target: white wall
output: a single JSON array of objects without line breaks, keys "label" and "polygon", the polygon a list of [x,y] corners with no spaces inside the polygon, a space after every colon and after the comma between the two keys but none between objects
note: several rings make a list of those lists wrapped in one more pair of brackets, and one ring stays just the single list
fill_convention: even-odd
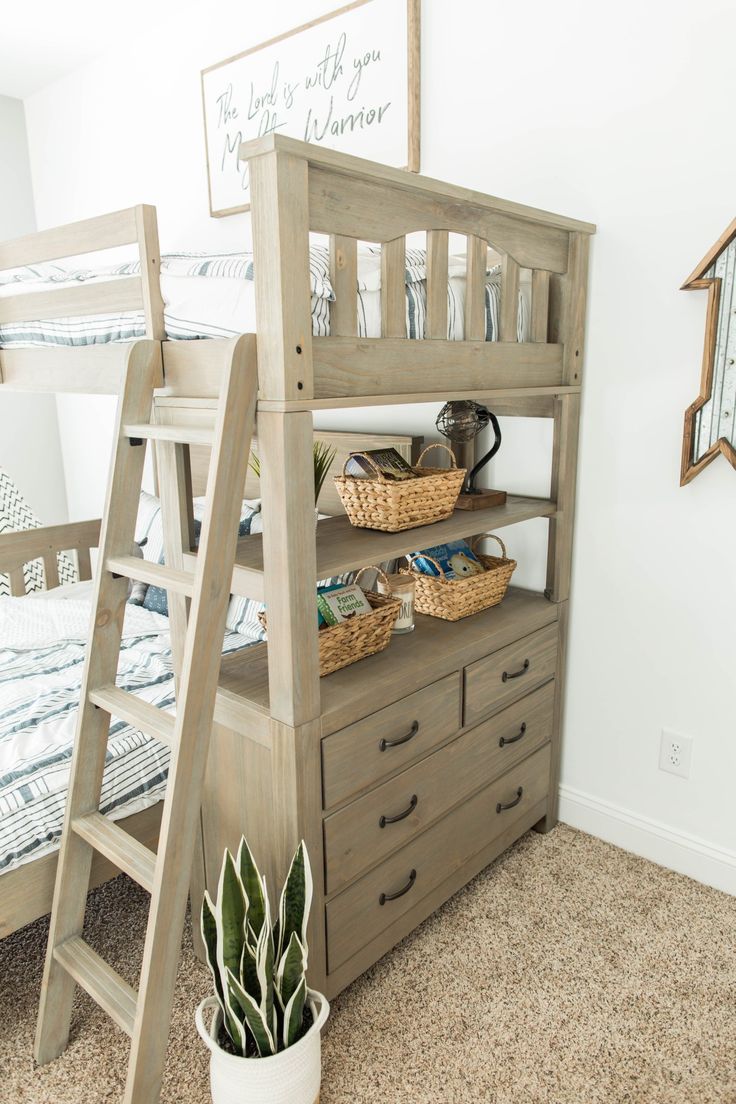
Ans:
[{"label": "white wall", "polygon": [[[732,218],[736,152],[732,124],[732,43],[736,34],[736,13],[730,0],[677,0],[647,4],[626,0],[607,8],[578,0],[501,5],[479,0],[423,0],[423,169],[426,173],[599,223],[593,249],[563,782],[564,817],[712,882],[736,889],[736,734],[730,700],[732,641],[736,612],[734,573],[736,474],[720,460],[684,491],[677,486],[683,411],[697,393],[705,308],[703,297],[676,289]],[[286,2],[265,9],[213,0],[200,26],[188,21],[79,71],[26,102],[37,214],[41,226],[144,201],[158,204],[163,248],[236,247],[247,240],[247,219],[208,219],[198,69],[336,5]],[[543,490],[549,426],[506,422],[508,440],[493,472],[493,483],[514,489]],[[657,770],[659,735],[665,725],[695,738],[691,779],[687,782]],[[544,522],[509,533],[514,554],[525,559],[522,581],[540,580]],[[352,416],[368,428],[432,428],[426,411],[392,409]]]},{"label": "white wall", "polygon": [[[32,508],[45,524],[54,524],[66,520],[66,498],[54,396],[4,393],[0,397],[0,467],[8,472]],[[34,231],[35,224],[23,105],[20,100],[0,96],[0,146],[3,151],[3,170],[0,174],[0,242]]]}]

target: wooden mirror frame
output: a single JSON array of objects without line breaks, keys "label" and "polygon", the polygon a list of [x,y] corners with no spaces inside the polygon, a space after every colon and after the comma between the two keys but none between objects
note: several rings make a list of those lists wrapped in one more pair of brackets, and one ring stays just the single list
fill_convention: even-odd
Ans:
[{"label": "wooden mirror frame", "polygon": [[693,457],[693,447],[696,431],[697,414],[712,397],[722,281],[720,277],[707,277],[707,273],[717,259],[736,238],[736,218],[726,230],[683,284],[680,290],[707,289],[708,295],[705,338],[701,374],[700,392],[698,398],[686,409],[685,416],[682,452],[680,485],[683,486],[690,482],[712,462],[719,453],[725,457],[736,470],[736,449],[725,437],[721,437],[700,457]]}]

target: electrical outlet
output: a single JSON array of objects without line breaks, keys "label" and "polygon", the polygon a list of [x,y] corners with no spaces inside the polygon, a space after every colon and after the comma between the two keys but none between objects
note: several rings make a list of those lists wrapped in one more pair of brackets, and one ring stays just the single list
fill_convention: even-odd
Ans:
[{"label": "electrical outlet", "polygon": [[688,778],[690,773],[692,754],[692,737],[683,735],[664,729],[661,734],[659,765],[660,770],[671,773],[684,778]]}]

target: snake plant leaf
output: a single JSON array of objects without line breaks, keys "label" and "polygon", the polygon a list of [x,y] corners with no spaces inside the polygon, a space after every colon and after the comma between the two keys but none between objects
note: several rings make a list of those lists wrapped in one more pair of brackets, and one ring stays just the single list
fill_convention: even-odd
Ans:
[{"label": "snake plant leaf", "polygon": [[285,1009],[305,974],[306,962],[306,954],[297,933],[293,931],[288,946],[278,966],[276,980],[276,988]]},{"label": "snake plant leaf", "polygon": [[203,899],[200,919],[201,923],[201,932],[206,952],[207,963],[212,974],[217,996],[224,1013],[224,1003],[222,982],[217,962],[217,926],[214,906],[208,892],[205,891]]},{"label": "snake plant leaf", "polygon": [[238,1005],[233,1003],[227,983],[227,972],[239,970],[244,940],[243,930],[246,904],[243,888],[231,853],[226,849],[224,854],[219,883],[215,915],[217,926],[217,964],[220,972],[225,1010],[225,1024],[234,1044],[244,1052],[246,1042],[242,1019]]},{"label": "snake plant leaf", "polygon": [[237,858],[237,866],[246,899],[247,923],[255,936],[256,940],[261,930],[265,918],[264,889],[260,874],[249,846],[243,836],[240,843]]},{"label": "snake plant leaf", "polygon": [[313,882],[306,846],[302,839],[292,861],[281,895],[279,910],[278,937],[276,945],[276,961],[280,962],[284,952],[289,943],[292,932],[296,932],[306,952],[307,944],[307,923],[312,900]]},{"label": "snake plant leaf", "polygon": [[270,1025],[273,1019],[274,1005],[274,971],[273,946],[270,929],[263,925],[256,950],[256,964],[261,995],[259,1006],[265,1022]]},{"label": "snake plant leaf", "polygon": [[217,919],[216,910],[207,891],[205,891],[201,913],[201,930],[206,952],[207,963],[213,978],[216,995],[220,1005],[227,1030],[236,1048],[240,1047],[244,1054],[245,1036],[242,1025],[236,1011],[231,1008],[230,1003],[224,992],[222,978],[217,960]]},{"label": "snake plant leaf", "polygon": [[260,1007],[244,989],[232,972],[228,970],[228,986],[233,998],[239,1005],[249,1029],[254,1039],[260,1056],[263,1057],[273,1055],[276,1051],[276,1043],[269,1022],[264,1018]]},{"label": "snake plant leaf", "polygon": [[282,1043],[284,1048],[287,1048],[297,1041],[301,1033],[306,995],[307,990],[305,977],[302,976],[298,986],[292,995],[285,1009],[284,1017]]},{"label": "snake plant leaf", "polygon": [[221,927],[220,938],[217,942],[217,952],[220,957],[220,967],[224,976],[225,969],[235,970],[239,968],[243,951],[245,911],[245,894],[241,877],[238,873],[231,852],[226,850],[220,875],[220,883],[217,888],[217,925]]},{"label": "snake plant leaf", "polygon": [[216,993],[223,1015],[226,1030],[236,1049],[245,1054],[245,1033],[238,1007],[233,1005],[223,986],[223,978],[217,958],[218,932],[218,911],[205,890],[201,915],[201,927],[208,965],[212,974]]},{"label": "snake plant leaf", "polygon": [[244,988],[254,999],[259,1005],[261,1000],[261,990],[256,961],[256,956],[255,949],[250,946],[246,941],[243,946],[243,951],[240,964],[239,979]]},{"label": "snake plant leaf", "polygon": [[231,853],[226,849],[224,856],[218,889],[217,907],[221,929],[221,936],[218,940],[218,959],[224,983],[225,970],[229,969],[235,972],[239,969],[244,939],[244,922],[246,911],[246,901],[243,886]]}]

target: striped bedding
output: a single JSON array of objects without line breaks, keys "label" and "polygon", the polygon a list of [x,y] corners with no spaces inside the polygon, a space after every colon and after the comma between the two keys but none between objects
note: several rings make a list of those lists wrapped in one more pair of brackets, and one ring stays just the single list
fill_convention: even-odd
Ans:
[{"label": "striped bedding", "polygon": [[[256,330],[254,267],[250,253],[211,255],[178,254],[161,257],[161,288],[165,306],[165,329],[169,340],[186,340],[232,336]],[[0,347],[8,348],[47,346],[79,346],[137,339],[146,335],[143,313],[120,313],[87,318],[64,318],[0,325]],[[0,272],[0,299],[27,292],[47,291],[66,283],[90,283],[135,277],[140,273],[139,261],[107,267],[68,269],[54,263]],[[366,247],[359,252],[357,297],[358,331],[361,337],[379,337],[381,330],[380,250]],[[426,319],[426,251],[408,248],[406,256],[406,325],[408,338],[423,339]],[[314,245],[310,250],[310,280],[313,335],[330,335],[330,303],[336,299],[329,279],[329,255],[326,249]],[[464,336],[465,257],[450,257],[448,276],[448,340],[462,340]],[[496,265],[488,270],[486,282],[486,340],[497,340],[500,297],[500,268]],[[529,286],[523,282],[520,289],[517,331],[518,340],[528,340]]]},{"label": "striped bedding", "polygon": [[[3,598],[0,605],[0,875],[56,849],[61,832],[90,613],[89,598],[78,598],[79,588],[71,599]],[[113,717],[111,724],[102,794],[102,811],[115,819],[135,813],[157,802],[163,795],[169,760],[169,749]],[[166,710],[173,707],[173,676],[167,618],[139,607],[127,605],[117,684]],[[224,652],[248,646],[254,641],[230,631],[224,639]]]}]

